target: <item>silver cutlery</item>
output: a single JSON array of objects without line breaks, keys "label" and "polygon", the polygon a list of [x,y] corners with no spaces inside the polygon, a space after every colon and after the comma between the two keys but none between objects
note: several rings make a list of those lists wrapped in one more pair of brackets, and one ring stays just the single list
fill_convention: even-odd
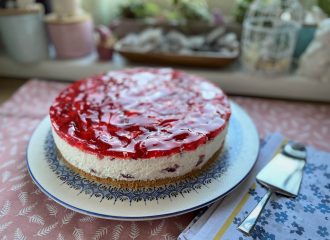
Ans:
[{"label": "silver cutlery", "polygon": [[279,153],[260,171],[256,177],[258,183],[262,185],[268,189],[267,193],[263,197],[261,200],[246,218],[241,223],[238,227],[238,229],[245,234],[249,235],[252,230],[257,222],[258,218],[266,205],[271,196],[274,192],[281,194],[287,197],[296,197],[298,194],[302,179],[303,174],[303,170],[306,160],[306,155],[307,155],[305,146],[299,143],[291,142],[285,145],[281,153]]}]

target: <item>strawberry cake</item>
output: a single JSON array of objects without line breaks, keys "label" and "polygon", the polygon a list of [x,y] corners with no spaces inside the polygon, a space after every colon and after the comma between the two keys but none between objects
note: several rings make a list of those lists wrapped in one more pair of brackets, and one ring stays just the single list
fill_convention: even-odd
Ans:
[{"label": "strawberry cake", "polygon": [[59,94],[50,108],[50,116],[53,136],[59,158],[75,171],[87,178],[101,182],[129,188],[146,187],[169,183],[198,174],[216,159],[225,140],[231,111],[228,99],[221,89],[209,82],[199,77],[180,71],[169,69],[137,68],[127,70],[115,71],[78,81],[72,84]]}]

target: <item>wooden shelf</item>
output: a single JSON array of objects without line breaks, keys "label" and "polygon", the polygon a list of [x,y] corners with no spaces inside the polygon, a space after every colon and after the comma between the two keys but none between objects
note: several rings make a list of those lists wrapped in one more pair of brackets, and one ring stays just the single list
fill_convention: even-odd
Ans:
[{"label": "wooden shelf", "polygon": [[[229,69],[209,69],[181,68],[185,71],[202,76],[219,85],[225,91],[230,94],[239,95],[277,98],[316,101],[330,102],[330,83],[322,83],[315,81],[305,79],[295,75],[289,75],[273,77],[264,75],[247,73],[234,66]],[[142,65],[128,63],[118,55],[114,55],[114,61],[110,62],[98,62],[95,53],[89,56],[81,59],[73,60],[49,60],[36,64],[30,64],[26,65],[17,63],[2,54],[0,57],[0,76],[11,77],[25,77],[49,79],[68,81],[72,81],[103,72],[118,69],[141,66]]]}]

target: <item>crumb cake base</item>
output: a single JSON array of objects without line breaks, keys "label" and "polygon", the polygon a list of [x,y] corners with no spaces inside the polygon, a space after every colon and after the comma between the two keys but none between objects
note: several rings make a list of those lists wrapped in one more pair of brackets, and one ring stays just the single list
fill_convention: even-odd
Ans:
[{"label": "crumb cake base", "polygon": [[119,180],[108,177],[109,178],[102,178],[83,171],[80,169],[74,166],[65,159],[57,148],[57,155],[60,161],[61,161],[72,170],[76,173],[82,176],[91,181],[95,181],[99,183],[104,184],[110,185],[121,188],[137,189],[142,188],[150,188],[154,187],[173,183],[179,181],[192,179],[203,173],[205,171],[209,169],[219,158],[223,150],[224,141],[221,146],[213,155],[200,169],[196,169],[186,174],[181,176],[164,178],[160,179],[150,180],[133,180],[129,181],[123,180]]}]

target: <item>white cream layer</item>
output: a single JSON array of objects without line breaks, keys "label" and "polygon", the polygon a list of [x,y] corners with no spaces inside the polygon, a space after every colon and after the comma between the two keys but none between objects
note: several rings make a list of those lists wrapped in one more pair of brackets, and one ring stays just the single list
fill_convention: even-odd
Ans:
[{"label": "white cream layer", "polygon": [[[186,151],[168,156],[162,157],[156,157],[144,159],[143,158],[135,159],[124,159],[109,157],[105,157],[101,159],[96,155],[83,151],[76,147],[72,146],[63,139],[53,130],[53,135],[56,146],[66,160],[74,166],[83,171],[101,178],[112,178],[118,180],[136,181],[137,180],[153,180],[165,178],[181,176],[186,174],[195,169],[200,169],[214,154],[221,146],[225,139],[227,131],[227,125],[226,128],[214,139],[200,146],[196,150],[190,151]],[[175,167],[176,163],[179,167],[173,173],[163,169]],[[197,166],[196,165],[204,154],[203,162]],[[131,176],[132,178],[122,177],[124,176]]]}]

